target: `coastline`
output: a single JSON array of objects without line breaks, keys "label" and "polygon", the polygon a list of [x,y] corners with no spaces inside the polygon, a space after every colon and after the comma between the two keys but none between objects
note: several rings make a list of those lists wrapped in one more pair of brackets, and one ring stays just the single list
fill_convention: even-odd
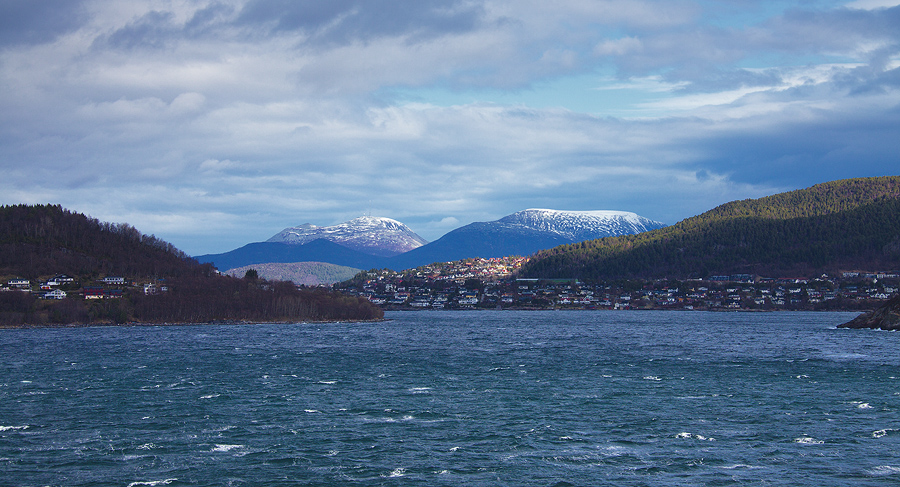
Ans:
[{"label": "coastline", "polygon": [[[43,329],[129,327],[230,325],[243,326],[281,324],[287,325],[294,324],[367,323],[376,323],[392,321],[388,318],[362,320],[347,319],[327,320],[282,320],[264,321],[242,320],[217,320],[206,322],[138,322],[134,321],[122,323],[103,322],[85,323],[60,323],[0,325],[0,330]],[[433,311],[440,312],[448,311],[453,312],[463,311],[476,312],[529,311],[534,312],[550,311],[554,312],[563,311],[586,312],[640,312],[659,311],[679,313],[699,312],[720,313],[735,313],[739,314],[800,312],[819,313],[859,313],[858,318],[868,315],[875,310],[843,310],[839,309],[817,310],[782,310],[740,309],[736,310],[722,309],[676,309],[654,308],[636,308],[616,310],[609,309],[561,308],[470,308],[446,309],[390,308],[383,311],[410,313]]]},{"label": "coastline", "polygon": [[0,325],[0,330],[13,329],[40,329],[63,328],[80,328],[133,327],[170,326],[196,326],[219,325],[235,325],[246,326],[250,325],[289,324],[318,324],[341,323],[373,323],[391,321],[384,318],[379,319],[359,320],[348,319],[342,320],[301,320],[297,321],[289,320],[260,321],[244,320],[217,320],[206,322],[131,322],[119,323],[105,322],[83,323],[56,323],[34,324]]}]

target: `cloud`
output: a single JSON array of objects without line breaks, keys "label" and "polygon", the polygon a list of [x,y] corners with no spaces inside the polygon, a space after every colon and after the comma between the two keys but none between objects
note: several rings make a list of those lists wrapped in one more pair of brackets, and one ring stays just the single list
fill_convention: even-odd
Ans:
[{"label": "cloud", "polygon": [[84,7],[84,1],[76,0],[61,2],[50,0],[32,0],[30,1],[8,1],[0,2],[0,48],[51,42],[57,39],[62,35],[69,33],[80,28],[87,16]]},{"label": "cloud", "polygon": [[112,221],[126,221],[194,254],[226,251],[298,223],[333,224],[367,213],[399,219],[431,241],[459,224],[496,219],[528,207],[629,210],[669,224],[733,199],[756,197],[837,178],[895,173],[900,123],[900,7],[786,2],[788,9],[745,2],[712,5],[688,1],[442,1],[438,2],[237,0],[173,2],[87,0],[80,2],[5,2],[0,8],[10,29],[0,29],[0,190],[3,204],[53,202]]},{"label": "cloud", "polygon": [[354,42],[367,42],[378,37],[408,36],[414,38],[430,37],[448,33],[463,32],[470,30],[477,24],[482,12],[477,4],[455,0],[444,0],[428,2],[399,2],[387,0],[337,0],[326,2],[311,0],[253,0],[244,6],[237,20],[237,25],[257,27],[270,27],[273,31],[294,31],[304,34],[310,42],[343,45]]}]

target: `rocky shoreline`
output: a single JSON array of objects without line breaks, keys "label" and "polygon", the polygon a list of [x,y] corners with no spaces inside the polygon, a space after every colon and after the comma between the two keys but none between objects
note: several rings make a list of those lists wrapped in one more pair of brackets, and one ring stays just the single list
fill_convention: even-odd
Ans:
[{"label": "rocky shoreline", "polygon": [[900,295],[897,295],[873,311],[862,314],[856,318],[846,323],[839,325],[838,328],[867,329],[896,330],[900,330]]}]

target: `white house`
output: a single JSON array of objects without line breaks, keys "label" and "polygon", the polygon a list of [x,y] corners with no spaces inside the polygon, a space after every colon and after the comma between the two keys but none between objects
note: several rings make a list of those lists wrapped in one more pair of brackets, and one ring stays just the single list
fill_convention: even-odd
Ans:
[{"label": "white house", "polygon": [[12,279],[8,281],[8,286],[11,288],[17,288],[21,289],[30,288],[31,284],[30,280],[24,279]]},{"label": "white house", "polygon": [[59,300],[64,299],[68,296],[66,292],[60,289],[56,289],[51,291],[44,294],[44,299],[57,299]]}]

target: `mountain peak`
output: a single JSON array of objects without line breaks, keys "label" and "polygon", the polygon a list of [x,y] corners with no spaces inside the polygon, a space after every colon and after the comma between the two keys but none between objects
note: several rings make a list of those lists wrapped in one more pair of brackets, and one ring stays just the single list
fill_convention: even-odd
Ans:
[{"label": "mountain peak", "polygon": [[573,242],[593,239],[610,236],[639,233],[666,226],[665,224],[642,217],[632,212],[612,210],[573,211],[531,208],[500,218],[499,222],[510,224],[519,224],[534,229],[558,234]]},{"label": "mountain peak", "polygon": [[421,246],[427,242],[401,222],[385,217],[362,216],[337,225],[321,227],[309,224],[286,228],[266,241],[273,242],[302,245],[317,239],[324,239],[352,249],[373,255],[384,256],[390,256],[400,254]]}]

